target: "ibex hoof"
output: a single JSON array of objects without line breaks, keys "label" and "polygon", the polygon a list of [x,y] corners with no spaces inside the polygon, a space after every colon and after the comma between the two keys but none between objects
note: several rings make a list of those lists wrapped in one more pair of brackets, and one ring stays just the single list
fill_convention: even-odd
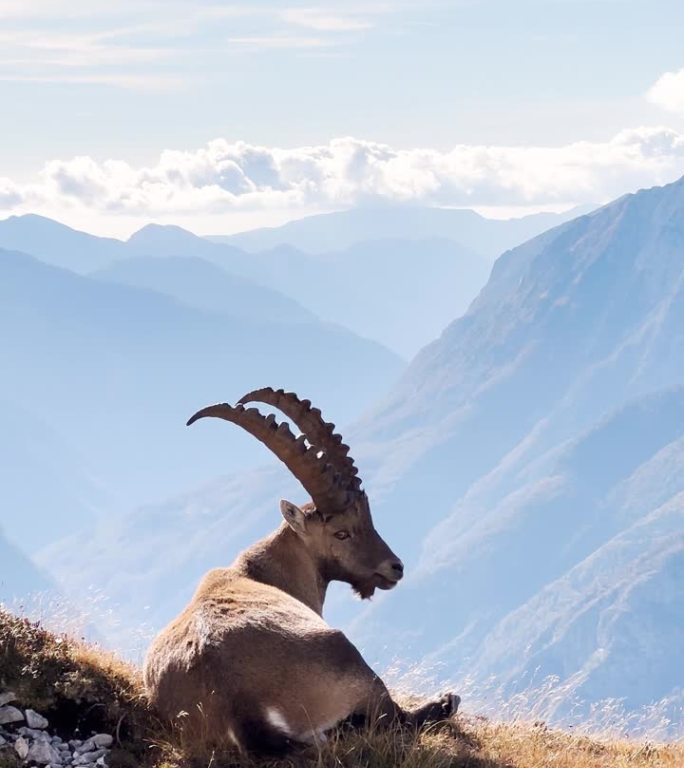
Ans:
[{"label": "ibex hoof", "polygon": [[439,702],[441,706],[444,718],[447,719],[457,713],[461,700],[459,695],[451,693],[446,693],[440,697]]}]

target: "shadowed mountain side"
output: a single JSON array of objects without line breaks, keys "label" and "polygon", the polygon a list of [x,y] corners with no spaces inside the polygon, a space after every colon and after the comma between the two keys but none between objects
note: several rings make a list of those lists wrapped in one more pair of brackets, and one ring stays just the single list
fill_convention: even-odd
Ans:
[{"label": "shadowed mountain side", "polygon": [[227,271],[203,259],[195,257],[169,256],[164,258],[139,256],[127,258],[91,274],[95,278],[140,288],[147,288],[176,298],[186,304],[200,310],[265,322],[284,323],[316,322],[313,313],[281,293],[262,286]]},{"label": "shadowed mountain side", "polygon": [[376,206],[316,215],[289,222],[279,227],[258,229],[227,236],[207,238],[213,241],[226,243],[251,252],[256,252],[287,245],[308,253],[319,253],[347,249],[362,242],[387,239],[418,240],[438,238],[451,240],[463,248],[490,257],[496,257],[502,252],[521,243],[554,226],[578,215],[579,211],[571,211],[563,214],[543,213],[505,220],[488,219],[471,210],[406,206]]},{"label": "shadowed mountain side", "polygon": [[[37,415],[46,414],[55,429],[87,456],[122,505],[169,494],[221,473],[227,462],[232,469],[247,466],[260,455],[253,441],[213,422],[187,430],[184,422],[198,407],[224,399],[233,399],[265,381],[278,380],[288,387],[307,390],[341,420],[353,418],[396,377],[402,364],[392,353],[345,330],[321,323],[275,324],[200,312],[159,293],[86,278],[49,266],[23,254],[0,252],[0,338],[5,363],[0,393]],[[194,451],[200,445],[211,450],[200,463]]]}]

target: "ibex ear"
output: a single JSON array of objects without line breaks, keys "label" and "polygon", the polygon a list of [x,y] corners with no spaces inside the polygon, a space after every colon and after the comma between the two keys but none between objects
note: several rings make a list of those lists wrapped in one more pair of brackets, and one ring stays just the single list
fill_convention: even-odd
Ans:
[{"label": "ibex ear", "polygon": [[306,517],[304,512],[296,505],[284,499],[280,501],[280,510],[283,517],[290,527],[298,534],[306,534]]}]

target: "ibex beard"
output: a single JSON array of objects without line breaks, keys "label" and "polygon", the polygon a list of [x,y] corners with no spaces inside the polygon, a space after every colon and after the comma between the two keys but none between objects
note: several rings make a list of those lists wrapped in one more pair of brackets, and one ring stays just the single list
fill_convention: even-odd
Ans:
[{"label": "ibex beard", "polygon": [[[225,403],[199,410],[187,424],[211,415],[235,423],[265,444],[292,472],[313,500],[300,507],[288,501],[280,501],[283,522],[275,532],[242,552],[231,566],[206,573],[187,608],[154,640],[145,661],[144,676],[149,698],[162,717],[181,722],[185,733],[212,746],[234,745],[241,751],[281,754],[294,746],[324,741],[326,732],[346,719],[383,727],[404,723],[415,727],[449,718],[458,709],[459,697],[448,693],[412,711],[397,705],[384,684],[341,631],[331,628],[321,617],[328,584],[332,581],[348,582],[361,598],[370,598],[377,589],[392,589],[403,576],[403,565],[374,528],[369,503],[348,447],[316,408],[292,393],[266,388],[247,393],[235,407]],[[247,402],[261,402],[279,409],[303,433],[296,438],[285,422],[279,424],[274,415],[264,416],[255,408],[244,408]]]}]

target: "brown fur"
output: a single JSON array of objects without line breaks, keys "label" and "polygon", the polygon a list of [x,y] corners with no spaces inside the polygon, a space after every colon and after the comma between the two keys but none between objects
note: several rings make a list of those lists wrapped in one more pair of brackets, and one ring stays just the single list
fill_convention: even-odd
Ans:
[{"label": "brown fur", "polygon": [[381,724],[399,721],[416,725],[445,718],[457,710],[458,698],[450,694],[411,712],[403,711],[392,699],[386,688],[343,633],[328,626],[321,616],[328,583],[335,580],[348,582],[361,597],[370,597],[376,588],[390,589],[402,578],[403,566],[374,528],[366,495],[360,491],[351,498],[346,509],[320,510],[310,503],[300,508],[286,501],[280,502],[284,521],[274,533],[244,551],[230,567],[210,571],[202,580],[188,607],[154,640],[145,662],[144,677],[149,697],[162,716],[180,722],[189,738],[216,746],[232,743],[242,750],[281,752],[293,744],[323,740],[325,732],[347,718],[379,720]]}]

